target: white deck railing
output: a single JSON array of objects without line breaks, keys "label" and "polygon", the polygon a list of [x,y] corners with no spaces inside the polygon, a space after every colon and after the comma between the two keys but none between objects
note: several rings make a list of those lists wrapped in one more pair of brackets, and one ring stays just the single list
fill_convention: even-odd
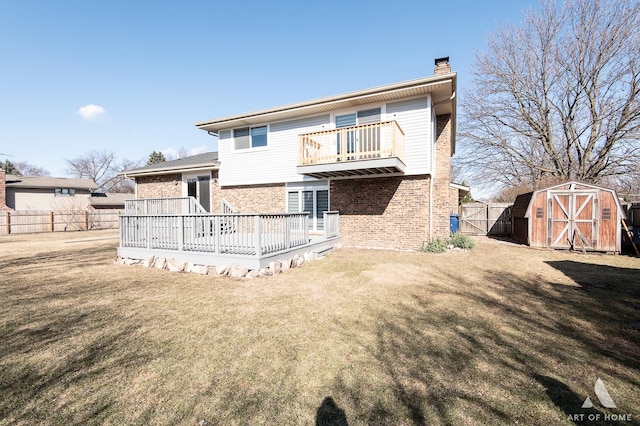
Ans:
[{"label": "white deck railing", "polygon": [[194,197],[175,197],[173,198],[150,198],[125,200],[125,214],[130,215],[176,215],[199,214],[209,214],[198,202]]},{"label": "white deck railing", "polygon": [[[281,213],[277,214],[234,214],[222,215],[200,214],[169,214],[139,215],[125,214],[120,217],[120,247],[143,248],[150,250],[172,250],[186,252],[206,252],[218,254],[240,255],[259,258],[263,256],[282,252],[309,244],[308,217],[307,213]],[[337,221],[337,214],[329,220]]]},{"label": "white deck railing", "polygon": [[403,160],[404,152],[404,133],[395,120],[386,122],[374,123],[316,132],[299,135],[299,166],[310,165],[393,157]]},{"label": "white deck railing", "polygon": [[323,214],[324,222],[323,220],[324,226],[324,231],[326,238],[333,238],[339,236],[339,211],[324,211]]}]

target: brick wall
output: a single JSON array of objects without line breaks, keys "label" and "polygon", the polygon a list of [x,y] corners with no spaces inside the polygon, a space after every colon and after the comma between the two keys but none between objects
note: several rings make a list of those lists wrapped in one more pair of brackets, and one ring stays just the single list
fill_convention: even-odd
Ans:
[{"label": "brick wall", "polygon": [[280,184],[234,186],[220,187],[216,185],[212,188],[212,209],[216,214],[220,209],[221,198],[226,199],[229,204],[241,213],[277,213],[286,211],[286,205],[285,201],[286,197],[285,184]]},{"label": "brick wall", "polygon": [[450,161],[451,155],[451,115],[445,115],[437,116],[436,131],[436,160],[433,187],[433,238],[447,238],[450,232],[449,221],[449,213],[457,213],[457,201],[452,195],[450,184],[451,165]]},{"label": "brick wall", "polygon": [[401,249],[418,249],[429,239],[429,192],[430,178],[426,175],[421,176],[373,178],[331,181],[331,210],[338,210],[340,214],[340,225],[342,241],[347,246],[358,246],[374,248]]},{"label": "brick wall", "polygon": [[[136,177],[137,198],[158,198],[181,197],[182,195],[181,174],[177,173],[175,174]],[[173,183],[177,180],[177,185]]]}]

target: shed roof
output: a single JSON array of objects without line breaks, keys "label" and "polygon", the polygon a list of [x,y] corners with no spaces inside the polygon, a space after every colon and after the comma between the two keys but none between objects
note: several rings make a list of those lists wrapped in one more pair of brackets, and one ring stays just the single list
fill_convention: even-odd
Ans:
[{"label": "shed roof", "polygon": [[[512,214],[514,217],[530,217],[531,213],[531,200],[536,196],[534,195],[544,191],[556,190],[560,191],[564,190],[568,191],[572,191],[588,189],[611,192],[618,208],[618,214],[625,214],[622,206],[615,190],[613,189],[596,185],[577,181],[569,181],[540,189],[539,189],[529,193],[518,195],[512,209]],[[518,205],[518,216],[514,214],[519,197],[523,197],[519,203],[523,205]],[[522,215],[520,210],[524,204],[526,199],[526,209]]]},{"label": "shed roof", "polygon": [[512,208],[511,213],[512,217],[525,217],[528,209],[529,204],[533,194],[533,192],[529,192],[527,193],[521,194],[517,196]]},{"label": "shed roof", "polygon": [[181,172],[193,170],[214,169],[218,169],[220,164],[218,160],[218,152],[207,152],[191,156],[150,165],[135,169],[122,172],[120,173],[127,177],[133,177],[151,175],[165,174],[169,172]]}]

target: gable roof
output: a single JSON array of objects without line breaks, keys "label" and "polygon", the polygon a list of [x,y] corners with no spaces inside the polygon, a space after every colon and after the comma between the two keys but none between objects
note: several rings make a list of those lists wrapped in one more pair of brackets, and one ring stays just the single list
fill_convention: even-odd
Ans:
[{"label": "gable roof", "polygon": [[178,159],[150,165],[135,169],[122,172],[120,174],[126,177],[133,177],[151,175],[165,174],[171,172],[180,172],[210,169],[218,169],[220,164],[218,161],[218,152],[208,152]]},{"label": "gable roof", "polygon": [[9,188],[70,188],[90,191],[98,187],[97,186],[93,179],[79,178],[66,178],[43,176],[26,176],[6,175],[6,187]]},{"label": "gable roof", "polygon": [[326,113],[333,110],[377,102],[386,102],[416,96],[431,94],[437,115],[446,114],[452,114],[452,146],[455,146],[456,84],[457,73],[453,72],[377,87],[303,102],[246,113],[197,122],[195,126],[203,130],[213,133],[239,126],[247,126],[269,122],[281,121],[298,117]]}]

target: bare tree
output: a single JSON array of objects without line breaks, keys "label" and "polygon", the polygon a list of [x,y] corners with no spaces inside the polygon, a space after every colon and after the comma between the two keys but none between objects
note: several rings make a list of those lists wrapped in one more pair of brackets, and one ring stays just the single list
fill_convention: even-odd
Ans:
[{"label": "bare tree", "polygon": [[574,179],[591,182],[637,173],[640,148],[640,6],[631,0],[568,0],[560,5],[552,0],[542,0],[538,10],[526,10],[521,26],[504,25],[489,37],[487,51],[476,55],[473,84],[462,99],[459,138],[461,148],[458,163],[482,182],[510,186],[522,185],[534,189],[541,181]]},{"label": "bare tree", "polygon": [[98,186],[98,192],[111,192],[132,193],[134,188],[133,182],[117,174],[122,171],[137,168],[140,163],[124,159],[119,161],[113,152],[104,150],[102,151],[92,151],[84,154],[72,160],[67,160],[68,168],[68,173],[76,177],[93,179]]},{"label": "bare tree", "polygon": [[14,163],[15,168],[19,171],[20,175],[25,176],[48,176],[51,174],[46,170],[38,166],[33,165],[23,161],[18,161]]}]

